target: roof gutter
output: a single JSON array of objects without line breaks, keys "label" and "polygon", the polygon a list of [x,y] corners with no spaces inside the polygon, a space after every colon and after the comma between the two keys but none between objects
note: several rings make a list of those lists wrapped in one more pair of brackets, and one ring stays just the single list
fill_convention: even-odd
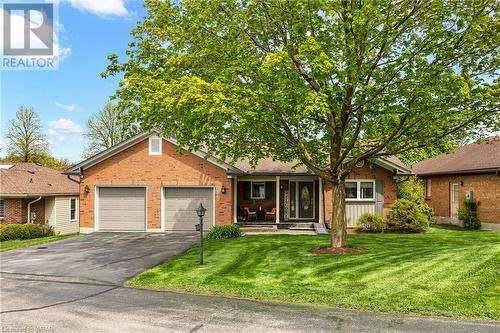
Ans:
[{"label": "roof gutter", "polygon": [[27,223],[30,224],[31,222],[30,216],[31,214],[31,204],[35,203],[41,200],[42,198],[42,196],[38,196],[40,197],[28,203],[27,208]]}]

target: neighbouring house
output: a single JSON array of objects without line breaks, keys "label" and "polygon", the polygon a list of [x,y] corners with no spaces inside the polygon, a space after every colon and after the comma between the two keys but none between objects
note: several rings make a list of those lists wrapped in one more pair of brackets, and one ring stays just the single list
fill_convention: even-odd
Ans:
[{"label": "neighbouring house", "polygon": [[61,234],[79,232],[79,186],[77,182],[58,171],[31,163],[17,163],[6,165],[0,165],[0,224],[23,223],[30,223],[45,224],[53,226],[55,232]]},{"label": "neighbouring house", "polygon": [[[107,231],[171,231],[194,230],[198,220],[195,210],[201,201],[207,209],[204,222],[210,226],[237,223],[266,223],[281,228],[288,228],[301,223],[310,225],[314,222],[329,222],[332,209],[331,190],[316,176],[306,168],[268,159],[261,160],[254,169],[245,161],[233,165],[207,155],[201,151],[178,154],[175,140],[159,138],[156,134],[143,133],[110,148],[70,168],[66,173],[80,177],[80,232]],[[347,214],[348,226],[354,227],[359,215],[365,212],[384,213],[396,198],[396,177],[411,174],[411,170],[396,159],[388,158],[360,165],[351,174],[347,183]]]},{"label": "neighbouring house", "polygon": [[471,198],[479,201],[478,216],[485,228],[500,229],[500,137],[483,139],[480,143],[468,144],[449,153],[442,154],[415,164],[413,168],[418,177],[423,180],[425,187],[425,200],[434,210],[438,222],[445,223],[459,224],[458,217],[458,210],[462,208],[464,199]]}]

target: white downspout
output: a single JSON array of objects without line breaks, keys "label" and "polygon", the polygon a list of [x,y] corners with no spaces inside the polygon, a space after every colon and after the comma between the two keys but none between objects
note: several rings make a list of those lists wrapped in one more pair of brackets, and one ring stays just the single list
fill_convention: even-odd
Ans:
[{"label": "white downspout", "polygon": [[42,196],[40,196],[40,197],[28,203],[27,210],[27,223],[30,224],[31,222],[31,215],[30,217],[31,209],[31,204],[32,204],[41,200],[42,198]]}]

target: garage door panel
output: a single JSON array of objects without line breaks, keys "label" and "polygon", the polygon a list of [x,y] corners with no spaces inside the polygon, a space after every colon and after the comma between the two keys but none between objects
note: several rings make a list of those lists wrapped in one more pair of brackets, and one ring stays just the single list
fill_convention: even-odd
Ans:
[{"label": "garage door panel", "polygon": [[146,188],[124,187],[101,187],[99,190],[99,230],[134,231],[145,231],[146,210],[145,206],[146,202]]},{"label": "garage door panel", "polygon": [[195,211],[201,202],[207,210],[204,219],[204,224],[207,228],[213,225],[213,188],[166,188],[164,193],[165,195],[165,210],[164,214],[166,230],[195,230],[195,225],[199,223],[199,220]]}]

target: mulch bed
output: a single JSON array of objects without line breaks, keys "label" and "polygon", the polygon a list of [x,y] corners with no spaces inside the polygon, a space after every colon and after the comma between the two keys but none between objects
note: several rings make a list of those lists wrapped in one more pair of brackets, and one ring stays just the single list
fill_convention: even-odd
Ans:
[{"label": "mulch bed", "polygon": [[335,255],[354,253],[360,253],[365,251],[365,249],[361,247],[347,247],[337,248],[325,247],[322,247],[318,248],[314,248],[309,251],[314,254]]}]

